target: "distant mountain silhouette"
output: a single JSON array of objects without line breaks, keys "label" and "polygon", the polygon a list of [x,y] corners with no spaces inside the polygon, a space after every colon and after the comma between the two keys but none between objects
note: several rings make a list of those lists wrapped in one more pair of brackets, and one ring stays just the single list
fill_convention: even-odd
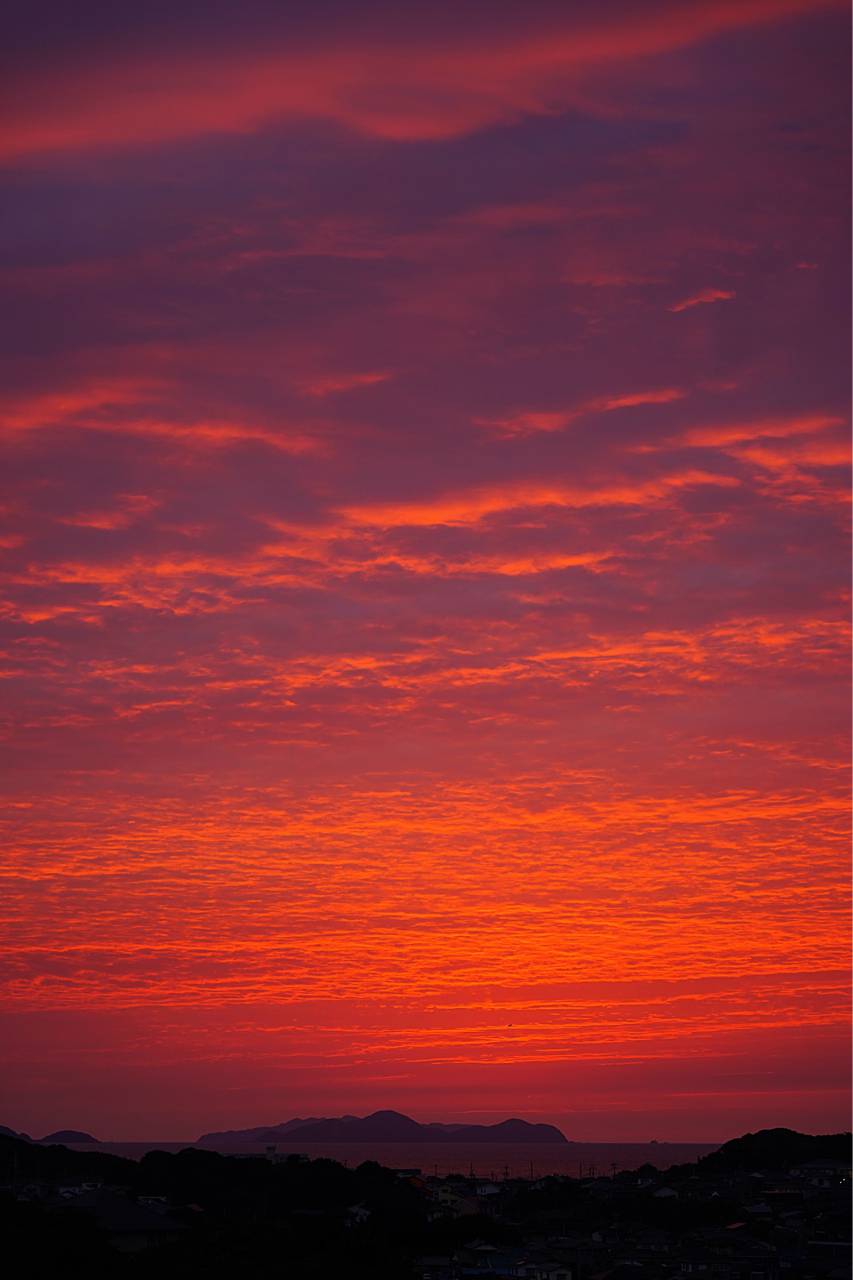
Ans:
[{"label": "distant mountain silhouette", "polygon": [[90,1144],[99,1144],[99,1140],[86,1132],[68,1129],[53,1132],[36,1141],[42,1144],[65,1144],[69,1143]]},{"label": "distant mountain silhouette", "polygon": [[0,1136],[18,1139],[27,1142],[32,1142],[31,1136],[23,1132],[18,1132],[6,1126],[0,1125]]},{"label": "distant mountain silhouette", "polygon": [[295,1129],[320,1122],[318,1117],[294,1119],[274,1125],[267,1125],[241,1130],[216,1131],[204,1134],[198,1139],[197,1145],[210,1146],[220,1146],[241,1145],[253,1143],[274,1143]]},{"label": "distant mountain silhouette", "polygon": [[376,1112],[366,1117],[347,1116],[326,1119],[292,1120],[283,1124],[204,1134],[198,1141],[201,1146],[227,1146],[254,1143],[274,1143],[283,1139],[297,1138],[301,1142],[469,1142],[486,1143],[513,1142],[543,1144],[566,1144],[567,1140],[560,1130],[549,1124],[534,1124],[515,1118],[492,1125],[456,1123],[436,1123],[422,1124],[398,1112],[385,1110]]},{"label": "distant mountain silhouette", "polygon": [[53,1132],[40,1139],[34,1139],[29,1135],[23,1132],[18,1132],[6,1126],[0,1125],[0,1136],[18,1139],[29,1143],[52,1144],[59,1144],[74,1143],[99,1145],[99,1140],[87,1132],[68,1129],[64,1129]]}]

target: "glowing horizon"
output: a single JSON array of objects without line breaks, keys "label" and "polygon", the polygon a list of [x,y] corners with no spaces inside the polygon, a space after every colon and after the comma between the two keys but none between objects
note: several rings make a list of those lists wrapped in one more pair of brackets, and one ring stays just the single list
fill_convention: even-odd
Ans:
[{"label": "glowing horizon", "polygon": [[13,32],[0,151],[7,195],[5,351],[0,427],[3,461],[4,893],[3,1124],[35,1134],[70,1126],[129,1140],[178,1138],[307,1116],[399,1110],[419,1120],[548,1120],[579,1141],[719,1141],[766,1126],[832,1131],[849,1125],[849,9],[834,0],[609,0],[607,15],[578,3],[408,11],[371,4],[196,5],[178,11],[99,3],[72,17],[57,3]]}]

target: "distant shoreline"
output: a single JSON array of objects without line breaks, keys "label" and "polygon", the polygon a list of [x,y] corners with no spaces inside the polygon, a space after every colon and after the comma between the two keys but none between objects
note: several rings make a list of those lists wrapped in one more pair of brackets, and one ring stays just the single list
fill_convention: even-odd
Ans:
[{"label": "distant shoreline", "polygon": [[[282,1138],[265,1142],[225,1144],[218,1145],[201,1142],[197,1139],[138,1139],[106,1139],[90,1143],[68,1142],[61,1144],[76,1149],[93,1150],[118,1146],[146,1146],[150,1149],[190,1148],[224,1152],[251,1147],[264,1151],[268,1146],[289,1147],[296,1152],[302,1146],[350,1145],[355,1146],[374,1145],[369,1142],[346,1142],[332,1143],[320,1141],[291,1143]],[[716,1150],[723,1146],[727,1140],[711,1141],[695,1140],[610,1140],[604,1141],[567,1139],[561,1146],[608,1148],[682,1148]],[[419,1144],[402,1139],[397,1142],[385,1139],[381,1145],[422,1145],[426,1147],[455,1145],[452,1140],[426,1142]],[[484,1148],[499,1144],[481,1143]],[[534,1143],[529,1145],[542,1146],[551,1145]]]},{"label": "distant shoreline", "polygon": [[226,1156],[286,1159],[288,1155],[304,1154],[314,1159],[331,1159],[352,1168],[368,1160],[393,1168],[415,1168],[444,1175],[468,1173],[472,1168],[478,1175],[499,1176],[533,1176],[563,1175],[576,1177],[629,1171],[647,1164],[660,1170],[692,1162],[719,1148],[723,1143],[681,1143],[660,1141],[647,1143],[589,1143],[567,1140],[564,1144],[447,1142],[300,1142],[295,1137],[268,1143],[201,1145],[193,1141],[101,1142],[97,1145],[69,1144],[74,1150],[119,1155],[139,1161],[149,1151],[177,1152],[184,1149],[213,1152]]}]

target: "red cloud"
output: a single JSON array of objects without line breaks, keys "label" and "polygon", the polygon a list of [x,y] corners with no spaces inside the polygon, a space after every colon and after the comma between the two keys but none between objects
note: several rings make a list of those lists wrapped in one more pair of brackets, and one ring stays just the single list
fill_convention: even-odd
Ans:
[{"label": "red cloud", "polygon": [[300,388],[304,394],[320,398],[330,395],[371,386],[386,381],[393,376],[387,372],[366,372],[362,373],[351,373],[318,375],[300,383]]},{"label": "red cloud", "polygon": [[0,141],[0,152],[9,158],[47,150],[130,146],[213,133],[245,133],[271,121],[312,117],[332,120],[358,132],[397,141],[454,137],[529,114],[547,114],[583,99],[587,83],[620,67],[635,70],[640,60],[675,51],[732,30],[814,11],[817,3],[838,4],[836,0],[707,0],[689,5],[647,4],[616,23],[564,20],[552,30],[525,33],[493,31],[473,44],[415,34],[395,43],[328,48],[320,41],[293,52],[241,49],[238,41],[222,53],[196,51],[185,58],[111,58],[104,64],[51,69],[50,75],[21,77],[12,87]]},{"label": "red cloud", "polygon": [[421,500],[356,504],[342,508],[341,513],[355,524],[383,527],[403,526],[470,525],[502,512],[534,507],[560,507],[578,509],[611,506],[641,506],[668,499],[675,491],[702,485],[721,487],[738,486],[737,478],[691,469],[646,480],[619,480],[597,485],[575,485],[544,481],[524,481],[460,491]]},{"label": "red cloud", "polygon": [[[278,451],[295,455],[325,451],[327,447],[319,432],[309,425],[285,422],[272,426],[259,422],[193,417],[181,421],[173,406],[158,413],[158,401],[170,402],[169,385],[162,380],[104,379],[83,383],[60,391],[15,398],[0,406],[0,435],[64,428],[167,440],[189,447],[226,447],[243,442],[260,442]],[[368,375],[369,382],[379,380],[381,376]]]},{"label": "red cloud", "polygon": [[843,424],[844,419],[837,415],[822,413],[814,413],[786,418],[761,418],[750,421],[739,421],[690,428],[679,439],[682,443],[703,447],[722,447],[741,442],[766,438],[784,438],[803,435],[811,435]]},{"label": "red cloud", "polygon": [[551,432],[560,430],[583,417],[625,408],[671,403],[684,398],[688,393],[680,388],[663,388],[655,390],[641,391],[610,396],[595,397],[565,411],[542,412],[528,411],[500,418],[476,418],[477,425],[490,428],[505,436],[525,435],[535,432]]},{"label": "red cloud", "polygon": [[62,518],[63,523],[80,527],[107,530],[114,530],[127,528],[159,507],[159,501],[156,497],[145,494],[118,494],[115,505],[107,509],[84,511]]},{"label": "red cloud", "polygon": [[736,292],[710,287],[701,290],[676,304],[671,305],[668,309],[672,312],[678,313],[696,306],[724,300],[730,300],[736,297]]},{"label": "red cloud", "polygon": [[0,406],[0,432],[22,432],[54,427],[73,422],[94,426],[115,421],[115,412],[125,407],[145,405],[154,399],[162,384],[149,380],[109,378],[70,386],[61,390],[10,399]]},{"label": "red cloud", "polygon": [[[20,1021],[4,1039],[3,1089],[22,1106],[15,1125],[44,1132],[71,1117],[33,1115],[72,1095],[76,1124],[114,1127],[125,1097],[174,1109],[154,1137],[218,1127],[251,1096],[344,1112],[357,1104],[508,1109],[532,1094],[553,1119],[568,1096],[600,1137],[674,1137],[687,1115],[721,1137],[766,1122],[835,1127],[846,976],[831,959],[848,947],[848,580],[846,437],[838,408],[839,310],[820,284],[845,257],[844,202],[834,179],[836,61],[822,65],[834,22],[749,34],[744,78],[731,79],[730,44],[651,63],[652,56],[749,22],[817,8],[768,0],[613,0],[604,16],[587,4],[469,7],[446,38],[443,2],[424,13],[403,4],[378,35],[360,8],[348,33],[247,51],[212,18],[192,50],[119,54],[18,78],[19,156],[47,146],[129,146],[288,121],[287,170],[269,160],[283,140],[119,156],[44,153],[12,183],[11,345],[24,394],[2,393],[0,435],[7,478],[0,636],[4,738],[3,881],[13,960],[3,998]],[[718,327],[671,319],[663,307],[703,281],[733,281],[750,299],[750,323]],[[451,136],[524,116],[524,125],[446,147],[381,145],[322,127],[318,119],[387,140]],[[628,118],[553,117],[590,94],[597,112],[637,105]],[[826,272],[794,271],[819,251]]]}]

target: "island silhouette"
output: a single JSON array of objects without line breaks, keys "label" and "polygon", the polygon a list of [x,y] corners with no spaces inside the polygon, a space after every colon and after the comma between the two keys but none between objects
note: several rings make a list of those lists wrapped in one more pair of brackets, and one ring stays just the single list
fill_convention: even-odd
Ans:
[{"label": "island silhouette", "polygon": [[50,1145],[55,1144],[73,1144],[100,1145],[100,1140],[87,1132],[73,1129],[61,1129],[53,1132],[39,1139],[34,1139],[24,1132],[18,1132],[0,1124],[0,1136],[15,1138],[23,1141]]},{"label": "island silhouette", "polygon": [[225,1146],[259,1143],[272,1143],[297,1138],[301,1142],[411,1142],[415,1143],[432,1142],[567,1144],[568,1140],[556,1126],[513,1118],[491,1125],[443,1122],[420,1123],[401,1113],[391,1110],[380,1110],[364,1117],[345,1115],[341,1117],[293,1119],[281,1123],[238,1130],[205,1133],[198,1140],[198,1145]]}]

